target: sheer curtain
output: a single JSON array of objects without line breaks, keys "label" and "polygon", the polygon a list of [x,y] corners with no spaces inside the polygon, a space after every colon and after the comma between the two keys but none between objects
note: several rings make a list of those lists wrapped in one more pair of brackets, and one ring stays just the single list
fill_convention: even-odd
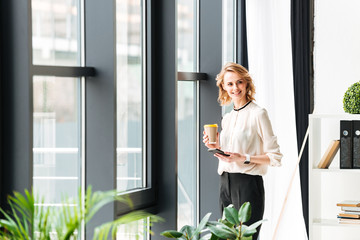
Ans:
[{"label": "sheer curtain", "polygon": [[282,163],[282,167],[269,167],[268,174],[264,177],[265,187],[265,211],[264,218],[268,220],[263,224],[260,236],[261,240],[273,239],[274,232],[277,226],[280,214],[291,179],[293,172],[296,171],[295,179],[292,184],[284,211],[277,231],[276,240],[288,239],[299,240],[307,239],[305,224],[303,219],[299,172],[297,166],[297,145],[296,134],[293,85],[291,45],[290,12],[290,0],[247,0],[246,4],[247,24],[248,57],[249,65],[249,71],[254,80],[256,88],[256,102],[261,106],[266,108],[268,112],[283,155]]}]

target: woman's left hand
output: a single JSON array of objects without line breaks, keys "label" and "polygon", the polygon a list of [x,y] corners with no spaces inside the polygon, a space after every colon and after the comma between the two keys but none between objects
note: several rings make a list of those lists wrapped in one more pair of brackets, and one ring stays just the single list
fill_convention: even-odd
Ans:
[{"label": "woman's left hand", "polygon": [[238,153],[225,152],[225,153],[231,155],[229,156],[225,156],[221,154],[217,153],[213,155],[219,159],[219,160],[230,163],[231,162],[244,162],[246,158],[245,157],[245,156]]}]

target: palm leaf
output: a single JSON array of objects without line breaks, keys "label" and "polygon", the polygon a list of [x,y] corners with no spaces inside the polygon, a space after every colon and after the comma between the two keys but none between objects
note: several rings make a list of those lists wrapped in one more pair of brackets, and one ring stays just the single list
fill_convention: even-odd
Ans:
[{"label": "palm leaf", "polygon": [[105,223],[101,225],[95,229],[94,238],[92,239],[106,239],[109,234],[111,233],[111,237],[112,236],[116,235],[116,232],[119,226],[133,222],[134,222],[145,219],[148,217],[151,217],[151,222],[157,222],[162,220],[161,218],[143,211],[134,211],[124,215],[113,221]]},{"label": "palm leaf", "polygon": [[109,191],[105,192],[95,192],[91,195],[91,187],[88,187],[85,202],[85,210],[86,208],[85,217],[85,222],[87,222],[105,205],[115,200],[122,201],[123,199],[124,198],[118,197],[117,196],[117,192],[114,190]]},{"label": "palm leaf", "polygon": [[25,239],[29,239],[30,238],[29,234],[30,233],[25,230],[29,228],[28,225],[28,223],[25,216],[18,216],[14,205],[11,200],[9,203],[10,205],[12,217],[14,221],[15,222],[17,227],[17,231],[20,236],[25,236]]},{"label": "palm leaf", "polygon": [[[0,209],[1,213],[4,215],[5,219],[1,219],[0,221],[0,225],[4,228],[8,235],[16,239],[29,239],[28,225],[28,221],[25,216],[23,216],[19,217],[16,211],[17,207],[19,207],[16,203],[16,199],[9,197],[8,198],[8,202],[10,210],[7,214],[4,210]],[[5,236],[7,235],[5,234],[1,234]],[[15,203],[14,205],[14,201],[15,199]],[[19,203],[20,205],[23,203]]]},{"label": "palm leaf", "polygon": [[[64,240],[73,239],[81,229],[82,224],[87,222],[105,205],[114,201],[118,201],[126,203],[132,208],[132,204],[128,195],[118,195],[117,191],[97,192],[93,192],[90,185],[86,191],[83,197],[80,190],[77,198],[73,199],[63,198],[61,207],[44,207],[44,199],[37,201],[34,196],[33,191],[30,192],[26,190],[24,195],[14,191],[14,195],[8,197],[8,202],[10,211],[6,212],[0,208],[3,217],[0,221],[0,239],[14,239],[29,240],[33,239],[42,240],[49,240],[53,237],[51,233],[52,229],[56,231],[56,239]],[[97,228],[94,237],[96,239],[107,239],[108,235],[115,236],[117,230],[120,225],[146,218],[150,216],[153,222],[159,221],[160,218],[142,211],[133,211],[112,222],[106,223]],[[95,237],[99,236],[102,238]]]}]

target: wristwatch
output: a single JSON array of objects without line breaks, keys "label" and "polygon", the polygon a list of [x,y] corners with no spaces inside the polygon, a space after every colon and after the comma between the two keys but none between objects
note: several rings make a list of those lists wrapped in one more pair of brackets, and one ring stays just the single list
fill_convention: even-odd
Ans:
[{"label": "wristwatch", "polygon": [[250,155],[249,154],[245,154],[246,160],[245,159],[244,164],[249,164],[250,162]]}]

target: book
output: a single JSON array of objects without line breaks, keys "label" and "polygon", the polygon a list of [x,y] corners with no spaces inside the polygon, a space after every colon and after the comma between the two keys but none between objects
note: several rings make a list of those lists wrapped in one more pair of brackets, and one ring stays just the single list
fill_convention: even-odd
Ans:
[{"label": "book", "polygon": [[332,161],[338,151],[340,147],[340,140],[332,140],[329,145],[327,149],[323,155],[318,165],[318,169],[319,168],[323,169],[328,168]]},{"label": "book", "polygon": [[356,213],[357,211],[360,215],[360,207],[353,207],[341,206],[341,210],[343,211],[354,212]]},{"label": "book", "polygon": [[353,120],[353,141],[353,168],[358,169],[360,168],[360,121],[358,120]]},{"label": "book", "polygon": [[356,213],[350,212],[352,213],[348,212],[341,212],[343,213],[339,213],[338,216],[339,217],[344,218],[359,219],[360,219],[360,213]]},{"label": "book", "polygon": [[360,201],[354,200],[345,200],[339,203],[337,203],[337,206],[346,207],[360,207]]},{"label": "book", "polygon": [[352,138],[353,132],[353,122],[351,121],[345,120],[341,120],[340,123],[340,169],[351,169],[353,166],[353,136]]},{"label": "book", "polygon": [[338,221],[339,223],[346,224],[360,224],[360,219],[351,219],[343,218],[339,218]]}]

